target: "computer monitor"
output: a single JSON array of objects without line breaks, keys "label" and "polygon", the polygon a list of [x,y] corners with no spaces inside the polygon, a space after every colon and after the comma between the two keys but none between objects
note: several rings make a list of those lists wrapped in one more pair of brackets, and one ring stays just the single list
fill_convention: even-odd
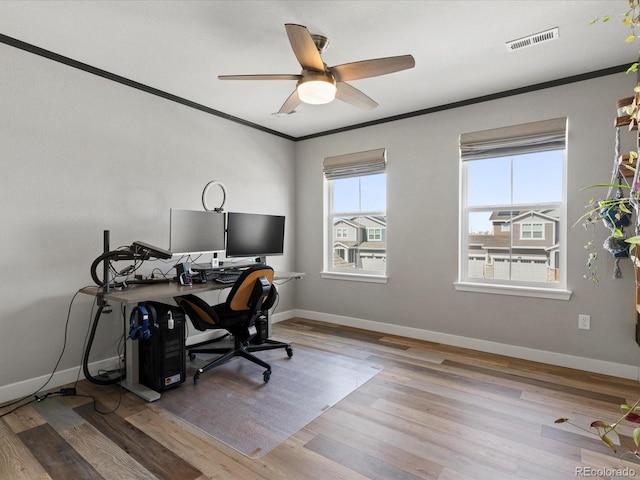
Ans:
[{"label": "computer monitor", "polygon": [[225,217],[223,213],[211,211],[202,211],[171,208],[170,213],[170,245],[169,249],[173,255],[184,255],[216,252],[225,250]]},{"label": "computer monitor", "polygon": [[257,214],[250,213],[228,212],[227,217],[227,234],[226,257],[263,257],[283,254],[285,216]]}]

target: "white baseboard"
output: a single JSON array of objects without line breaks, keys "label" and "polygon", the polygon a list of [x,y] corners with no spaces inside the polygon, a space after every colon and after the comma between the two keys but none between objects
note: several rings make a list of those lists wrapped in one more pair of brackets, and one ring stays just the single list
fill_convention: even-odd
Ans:
[{"label": "white baseboard", "polygon": [[[41,390],[44,391],[54,389],[63,385],[74,383],[78,378],[85,379],[81,366],[80,366],[61,371],[55,372],[52,377],[50,373],[42,376],[11,384],[0,387],[0,403],[4,403],[25,397],[31,397]],[[93,374],[101,370],[111,370],[119,368],[119,357],[114,357],[101,361],[95,362],[89,365],[89,371]],[[50,376],[52,378],[47,383]],[[42,387],[46,382],[46,387]]]},{"label": "white baseboard", "polygon": [[635,366],[547,351],[471,338],[426,330],[355,318],[305,310],[294,310],[287,313],[289,318],[298,317],[373,331],[433,342],[485,352],[497,354],[595,373],[640,381],[640,368]]},{"label": "white baseboard", "polygon": [[278,313],[274,313],[270,315],[270,319],[272,323],[276,323],[282,321],[292,318],[294,318],[299,315],[297,315],[297,310],[291,310],[287,311]]}]

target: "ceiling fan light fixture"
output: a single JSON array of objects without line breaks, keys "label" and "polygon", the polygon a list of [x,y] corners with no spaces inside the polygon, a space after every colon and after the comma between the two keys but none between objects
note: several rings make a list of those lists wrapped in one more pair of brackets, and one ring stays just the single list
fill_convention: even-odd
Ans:
[{"label": "ceiling fan light fixture", "polygon": [[319,105],[329,103],[335,99],[336,91],[337,90],[335,84],[322,80],[313,80],[300,84],[298,87],[298,95],[301,101],[305,103]]},{"label": "ceiling fan light fixture", "polygon": [[335,99],[337,89],[335,81],[332,75],[326,72],[318,72],[304,71],[302,77],[297,84],[297,91],[299,99],[304,103],[318,105],[329,103]]}]

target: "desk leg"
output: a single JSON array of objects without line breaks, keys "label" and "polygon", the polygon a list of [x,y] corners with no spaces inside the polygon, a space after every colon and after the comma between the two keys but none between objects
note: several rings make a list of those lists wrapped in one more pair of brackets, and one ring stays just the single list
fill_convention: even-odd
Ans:
[{"label": "desk leg", "polygon": [[[133,341],[128,338],[125,345],[126,351],[126,378],[121,383],[122,387],[149,402],[155,401],[159,399],[161,394],[139,383],[139,355],[138,350],[139,348],[138,341]],[[125,335],[129,334],[128,333],[125,326]]]}]

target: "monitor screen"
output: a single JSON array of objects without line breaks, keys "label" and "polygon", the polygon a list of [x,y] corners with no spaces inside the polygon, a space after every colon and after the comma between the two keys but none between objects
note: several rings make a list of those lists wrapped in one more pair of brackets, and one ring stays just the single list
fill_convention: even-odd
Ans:
[{"label": "monitor screen", "polygon": [[227,215],[227,234],[226,257],[257,257],[271,255],[283,255],[285,216],[230,212]]},{"label": "monitor screen", "polygon": [[225,249],[225,215],[217,212],[176,209],[171,208],[170,213],[170,250],[173,255],[181,255],[221,251]]}]

